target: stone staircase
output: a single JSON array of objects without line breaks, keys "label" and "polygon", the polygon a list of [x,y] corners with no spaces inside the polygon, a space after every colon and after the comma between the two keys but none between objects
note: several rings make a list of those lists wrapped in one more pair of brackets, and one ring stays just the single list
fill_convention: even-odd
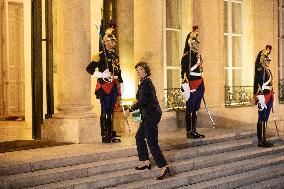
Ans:
[{"label": "stone staircase", "polygon": [[284,141],[277,138],[270,138],[274,145],[274,148],[258,148],[255,139],[255,133],[246,132],[235,134],[224,134],[217,136],[207,137],[203,139],[189,140],[186,142],[177,142],[170,145],[162,146],[163,153],[170,164],[173,175],[159,182],[154,178],[159,175],[159,171],[154,164],[151,171],[146,170],[138,171],[133,168],[137,165],[137,154],[135,146],[130,147],[130,148],[92,154],[75,156],[35,162],[31,164],[24,164],[0,168],[0,188],[6,189],[11,188],[35,188],[40,189],[63,188],[67,189],[92,188],[119,188],[123,189],[132,188],[157,188],[161,189],[172,188],[222,188],[242,188],[257,189],[265,188],[284,189]]}]

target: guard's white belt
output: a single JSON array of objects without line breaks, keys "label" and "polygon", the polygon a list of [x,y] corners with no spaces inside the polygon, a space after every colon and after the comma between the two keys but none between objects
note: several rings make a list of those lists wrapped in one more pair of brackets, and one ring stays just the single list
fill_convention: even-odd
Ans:
[{"label": "guard's white belt", "polygon": [[195,70],[198,66],[198,64],[194,64],[196,65],[192,66],[191,71]]},{"label": "guard's white belt", "polygon": [[272,88],[269,86],[262,86],[262,90],[266,89],[269,90]]},{"label": "guard's white belt", "polygon": [[193,76],[201,76],[201,73],[194,72],[190,72],[190,75]]}]

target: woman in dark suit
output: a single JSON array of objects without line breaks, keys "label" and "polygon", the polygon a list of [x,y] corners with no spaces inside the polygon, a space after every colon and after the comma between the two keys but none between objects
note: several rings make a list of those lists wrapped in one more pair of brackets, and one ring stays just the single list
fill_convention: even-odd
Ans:
[{"label": "woman in dark suit", "polygon": [[139,109],[141,114],[142,121],[138,130],[135,136],[138,154],[141,165],[135,168],[137,170],[151,169],[151,164],[149,160],[149,156],[147,148],[147,144],[155,161],[157,165],[161,170],[161,175],[157,177],[157,180],[161,180],[171,173],[168,165],[162,153],[158,144],[158,125],[160,121],[162,113],[159,103],[157,99],[155,88],[149,76],[151,75],[149,66],[144,62],[139,62],[135,67],[137,75],[139,79],[138,90],[136,96],[137,101],[131,108],[126,111],[125,115],[128,116],[130,111],[131,112]]}]

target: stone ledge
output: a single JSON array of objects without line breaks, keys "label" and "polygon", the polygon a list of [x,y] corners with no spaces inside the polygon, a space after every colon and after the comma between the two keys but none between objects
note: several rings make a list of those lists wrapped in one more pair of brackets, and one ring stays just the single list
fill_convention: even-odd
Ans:
[{"label": "stone ledge", "polygon": [[42,125],[41,134],[41,138],[42,140],[46,140],[58,142],[62,142],[83,143],[92,143],[99,142],[101,141],[100,128],[99,121],[95,118],[75,119],[69,118],[59,119],[53,118],[48,120],[44,120],[44,122]]}]

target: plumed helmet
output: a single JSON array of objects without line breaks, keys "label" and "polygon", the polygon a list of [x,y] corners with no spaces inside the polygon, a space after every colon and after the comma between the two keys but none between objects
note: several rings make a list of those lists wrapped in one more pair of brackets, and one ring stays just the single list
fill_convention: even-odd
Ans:
[{"label": "plumed helmet", "polygon": [[114,34],[113,35],[114,29],[113,27],[109,28],[105,31],[105,34],[103,38],[104,41],[115,40],[116,42],[116,38]]}]

